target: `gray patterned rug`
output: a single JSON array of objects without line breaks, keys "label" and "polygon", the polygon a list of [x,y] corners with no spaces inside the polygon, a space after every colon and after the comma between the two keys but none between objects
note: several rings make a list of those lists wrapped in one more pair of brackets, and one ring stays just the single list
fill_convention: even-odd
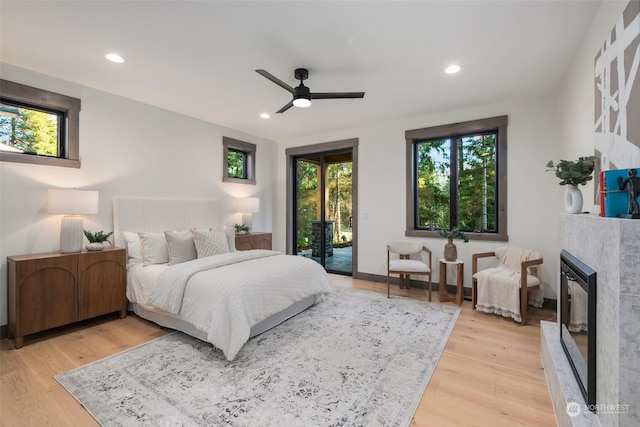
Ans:
[{"label": "gray patterned rug", "polygon": [[398,297],[387,299],[385,295],[335,286],[326,299],[284,323],[250,340],[234,361],[228,362],[221,352],[207,343],[176,332],[54,377],[104,426],[404,426],[409,424],[459,314],[460,308]]}]

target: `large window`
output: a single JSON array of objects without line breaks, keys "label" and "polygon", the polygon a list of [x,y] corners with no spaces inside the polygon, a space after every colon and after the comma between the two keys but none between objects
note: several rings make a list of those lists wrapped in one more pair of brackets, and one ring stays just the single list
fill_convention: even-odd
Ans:
[{"label": "large window", "polygon": [[231,182],[251,184],[255,184],[255,161],[256,145],[248,142],[241,141],[226,137],[223,137],[223,182]]},{"label": "large window", "polygon": [[80,167],[79,156],[79,122],[80,100],[62,95],[0,79],[0,160],[5,161],[71,167]]},{"label": "large window", "polygon": [[506,137],[507,116],[493,118],[422,129],[407,131],[407,235],[427,237],[437,236],[437,230],[458,227],[472,238],[490,240],[507,240],[506,221]]}]

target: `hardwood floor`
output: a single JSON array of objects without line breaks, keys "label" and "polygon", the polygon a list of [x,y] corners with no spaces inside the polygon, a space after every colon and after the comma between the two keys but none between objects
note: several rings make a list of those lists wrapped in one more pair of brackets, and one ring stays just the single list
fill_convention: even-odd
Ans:
[{"label": "hardwood floor", "polygon": [[[555,320],[555,310],[532,309],[530,324],[524,327],[515,322],[496,316],[476,312],[469,301],[463,301],[462,311],[415,414],[412,426],[510,426],[556,426],[555,419],[540,357],[540,320]],[[118,319],[117,315],[109,316],[25,338],[25,347],[15,350],[12,340],[3,339],[0,348],[0,426],[96,426],[96,422],[55,380],[53,376],[132,347],[163,335],[169,332],[130,313],[125,319]],[[386,284],[352,279],[351,277],[332,275],[331,280],[335,285],[386,293]],[[427,299],[426,291],[417,289],[401,290],[392,286],[392,297],[399,295],[419,299]],[[433,301],[438,301],[438,294],[434,292]]]}]

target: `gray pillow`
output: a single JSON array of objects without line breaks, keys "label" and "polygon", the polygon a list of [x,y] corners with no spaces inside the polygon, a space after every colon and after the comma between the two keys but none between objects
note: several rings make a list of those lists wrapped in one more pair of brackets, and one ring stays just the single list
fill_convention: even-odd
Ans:
[{"label": "gray pillow", "polygon": [[188,230],[183,232],[171,231],[165,231],[165,237],[167,241],[169,260],[168,265],[173,265],[196,259],[197,255],[196,249],[193,237],[191,232]]}]

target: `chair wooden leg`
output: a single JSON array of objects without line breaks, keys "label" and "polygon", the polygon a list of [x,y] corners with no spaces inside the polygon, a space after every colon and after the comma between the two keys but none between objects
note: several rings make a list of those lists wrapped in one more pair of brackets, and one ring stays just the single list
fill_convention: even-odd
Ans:
[{"label": "chair wooden leg", "polygon": [[387,275],[387,297],[390,298],[390,285],[389,272]]},{"label": "chair wooden leg", "polygon": [[476,308],[477,298],[477,279],[473,278],[475,279],[472,279],[472,308],[474,309]]},{"label": "chair wooden leg", "polygon": [[520,295],[521,308],[520,306],[521,312],[521,325],[523,326],[527,324],[527,316],[528,300],[528,296],[527,289],[523,287],[522,286],[521,297]]},{"label": "chair wooden leg", "polygon": [[428,297],[430,303],[432,300],[432,286],[431,275],[429,275],[428,278],[429,283],[428,284],[429,289],[428,292]]}]

